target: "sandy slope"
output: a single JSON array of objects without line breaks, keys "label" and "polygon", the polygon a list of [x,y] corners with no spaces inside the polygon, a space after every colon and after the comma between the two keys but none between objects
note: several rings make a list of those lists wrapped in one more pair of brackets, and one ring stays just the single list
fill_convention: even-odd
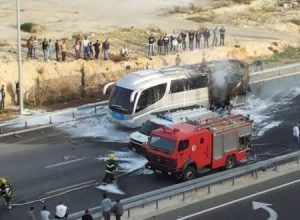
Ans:
[{"label": "sandy slope", "polygon": [[[46,26],[49,31],[55,32],[68,31],[66,32],[84,31],[88,32],[110,27],[128,27],[133,26],[140,27],[161,26],[170,29],[174,28],[176,24],[176,19],[162,19],[161,17],[167,10],[172,9],[174,5],[186,5],[196,0],[108,0],[35,0],[20,0],[21,10],[21,18],[23,22],[35,22]],[[15,38],[15,33],[16,16],[15,11],[16,3],[12,0],[0,0],[0,15],[1,23],[0,30],[1,34],[0,38]],[[202,0],[200,4],[207,4],[208,0]]]}]

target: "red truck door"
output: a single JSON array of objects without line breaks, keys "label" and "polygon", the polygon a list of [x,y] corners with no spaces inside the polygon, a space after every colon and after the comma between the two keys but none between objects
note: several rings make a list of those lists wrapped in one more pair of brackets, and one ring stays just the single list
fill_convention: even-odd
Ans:
[{"label": "red truck door", "polygon": [[196,152],[196,154],[199,168],[200,167],[205,167],[211,163],[211,143],[211,135],[209,131],[205,130],[199,134],[196,136],[195,136],[192,147],[191,145],[192,151]]},{"label": "red truck door", "polygon": [[179,167],[183,167],[185,165],[186,161],[188,161],[190,157],[190,153],[189,149],[190,143],[189,139],[184,139],[186,140],[180,140],[178,144],[178,162],[177,166]]}]

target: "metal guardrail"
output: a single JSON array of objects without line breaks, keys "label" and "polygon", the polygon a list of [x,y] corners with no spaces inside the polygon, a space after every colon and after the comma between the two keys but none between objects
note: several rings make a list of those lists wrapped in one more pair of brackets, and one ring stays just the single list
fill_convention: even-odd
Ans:
[{"label": "metal guardrail", "polygon": [[252,83],[264,80],[271,79],[275,77],[283,76],[288,75],[294,73],[300,72],[300,63],[295,63],[293,64],[289,64],[287,65],[269,69],[257,72],[251,73],[250,76],[250,83]]},{"label": "metal guardrail", "polygon": [[[276,157],[268,160],[257,162],[253,164],[243,166],[226,171],[210,175],[189,181],[167,187],[157,190],[138,195],[121,200],[124,206],[124,210],[128,212],[126,213],[129,219],[131,215],[131,209],[141,207],[145,208],[147,204],[154,203],[156,204],[156,210],[159,206],[159,201],[181,194],[184,200],[185,193],[190,191],[195,190],[206,187],[207,189],[207,193],[211,193],[211,185],[217,183],[227,180],[232,180],[232,184],[235,185],[235,178],[244,175],[251,173],[256,178],[258,178],[257,170],[264,169],[270,167],[274,167],[276,170],[280,164],[284,164],[286,162],[291,162],[296,160],[299,165],[300,154],[300,150],[286,155]],[[101,217],[101,205],[93,208],[89,209],[95,218]],[[71,214],[68,219],[80,219],[83,214],[83,211]]]},{"label": "metal guardrail", "polygon": [[[7,121],[0,123],[0,136],[11,133],[21,131],[26,131],[35,128],[43,128],[48,125],[55,125],[76,120],[95,116],[97,115],[106,114],[106,110],[103,107],[107,105],[108,101],[106,99],[105,101],[89,104],[81,106],[74,108],[68,108],[63,110],[59,110],[54,112],[44,113],[31,116],[27,116]],[[83,111],[87,110],[90,109],[89,113]]]}]

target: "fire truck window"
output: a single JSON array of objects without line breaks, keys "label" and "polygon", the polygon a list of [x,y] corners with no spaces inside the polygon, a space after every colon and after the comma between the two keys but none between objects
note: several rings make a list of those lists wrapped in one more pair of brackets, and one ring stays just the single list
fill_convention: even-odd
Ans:
[{"label": "fire truck window", "polygon": [[161,84],[147,89],[142,92],[139,98],[136,110],[136,112],[138,112],[155,103],[161,99],[164,95],[166,90],[166,85],[168,84],[164,83],[166,84]]},{"label": "fire truck window", "polygon": [[200,144],[203,144],[204,142],[204,138],[201,138],[200,140]]},{"label": "fire truck window", "polygon": [[179,142],[179,146],[178,150],[179,152],[184,150],[189,147],[189,141],[188,140],[184,140]]},{"label": "fire truck window", "polygon": [[181,92],[185,90],[184,83],[184,79],[180,79],[178,80],[172,80],[171,83],[170,93],[176,93]]}]

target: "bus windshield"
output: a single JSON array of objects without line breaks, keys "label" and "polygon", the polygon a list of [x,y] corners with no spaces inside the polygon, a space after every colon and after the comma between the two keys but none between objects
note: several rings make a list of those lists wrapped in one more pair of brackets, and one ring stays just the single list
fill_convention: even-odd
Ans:
[{"label": "bus windshield", "polygon": [[131,114],[133,110],[134,106],[134,101],[132,102],[130,102],[130,96],[133,91],[129,89],[120,87],[119,86],[115,86],[113,89],[110,99],[109,104],[109,108],[117,112],[128,114]]},{"label": "bus windshield", "polygon": [[162,137],[153,135],[150,140],[150,146],[160,151],[167,152],[165,153],[170,153],[174,151],[176,146],[176,141],[174,140],[169,139]]},{"label": "bus windshield", "polygon": [[162,127],[161,125],[154,123],[150,121],[146,121],[142,126],[139,131],[140,132],[143,134],[148,135],[146,136],[150,136],[151,132],[156,129]]}]

